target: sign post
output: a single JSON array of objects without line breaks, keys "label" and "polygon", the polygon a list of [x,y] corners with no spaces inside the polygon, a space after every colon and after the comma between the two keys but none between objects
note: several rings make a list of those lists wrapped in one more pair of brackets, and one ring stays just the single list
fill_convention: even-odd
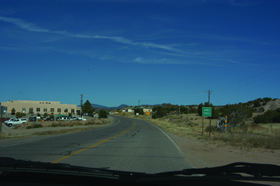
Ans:
[{"label": "sign post", "polygon": [[227,116],[225,116],[226,120],[225,121],[225,137],[226,139],[227,126]]},{"label": "sign post", "polygon": [[[212,108],[210,107],[202,107],[202,116],[206,116],[211,118],[212,115]],[[209,133],[209,137],[211,133],[211,119],[210,120],[210,121],[209,127],[210,125]]]},{"label": "sign post", "polygon": [[202,134],[203,136],[204,128],[204,117],[202,115]]}]

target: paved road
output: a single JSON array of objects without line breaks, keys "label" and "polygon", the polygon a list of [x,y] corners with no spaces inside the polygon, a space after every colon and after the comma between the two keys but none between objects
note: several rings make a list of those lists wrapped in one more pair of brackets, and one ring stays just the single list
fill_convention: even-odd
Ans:
[{"label": "paved road", "polygon": [[120,117],[115,117],[119,120],[117,123],[107,127],[75,133],[56,136],[51,136],[20,141],[13,144],[0,145],[0,157],[12,157],[18,159],[47,162],[62,163],[68,163],[74,165],[101,168],[106,168],[114,170],[134,171],[150,173],[179,170],[191,168],[187,161],[182,155],[179,149],[175,144],[165,133],[155,126],[145,121]]}]

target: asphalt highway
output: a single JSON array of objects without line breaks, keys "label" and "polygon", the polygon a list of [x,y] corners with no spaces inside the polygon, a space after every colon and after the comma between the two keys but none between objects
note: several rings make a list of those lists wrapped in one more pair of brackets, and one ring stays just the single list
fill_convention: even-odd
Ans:
[{"label": "asphalt highway", "polygon": [[131,171],[151,173],[180,170],[192,167],[182,155],[178,146],[170,139],[166,133],[154,125],[146,121],[121,117],[116,117],[118,122],[112,125],[105,127],[75,133],[29,139],[31,140],[24,139],[10,145],[0,145],[0,157],[11,157],[17,159],[57,163],[67,163],[73,165],[100,168],[105,168],[113,170]]}]

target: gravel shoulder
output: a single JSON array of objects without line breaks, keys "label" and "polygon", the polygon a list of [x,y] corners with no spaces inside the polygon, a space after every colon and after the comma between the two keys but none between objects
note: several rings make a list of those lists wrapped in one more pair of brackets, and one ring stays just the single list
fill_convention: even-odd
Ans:
[{"label": "gravel shoulder", "polygon": [[220,166],[232,163],[239,162],[257,163],[266,164],[271,164],[280,165],[280,150],[256,149],[244,149],[236,147],[228,146],[221,143],[208,142],[202,140],[194,139],[187,137],[182,137],[178,136],[168,133],[169,135],[180,148],[184,156],[189,162],[192,166],[196,168],[200,168]]}]

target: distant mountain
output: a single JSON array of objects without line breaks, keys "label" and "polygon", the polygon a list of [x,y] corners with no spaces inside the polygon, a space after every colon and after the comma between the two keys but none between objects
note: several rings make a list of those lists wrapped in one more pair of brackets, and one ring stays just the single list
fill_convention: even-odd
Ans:
[{"label": "distant mountain", "polygon": [[93,108],[101,108],[108,109],[109,107],[101,105],[95,104],[91,104]]},{"label": "distant mountain", "polygon": [[110,107],[110,109],[115,110],[116,109],[120,109],[124,108],[129,107],[129,105],[123,104],[122,104],[117,107]]},{"label": "distant mountain", "polygon": [[116,107],[109,107],[101,105],[95,104],[91,104],[93,108],[97,108],[109,110],[121,109],[124,108],[129,107],[129,105],[123,104],[120,105]]}]

